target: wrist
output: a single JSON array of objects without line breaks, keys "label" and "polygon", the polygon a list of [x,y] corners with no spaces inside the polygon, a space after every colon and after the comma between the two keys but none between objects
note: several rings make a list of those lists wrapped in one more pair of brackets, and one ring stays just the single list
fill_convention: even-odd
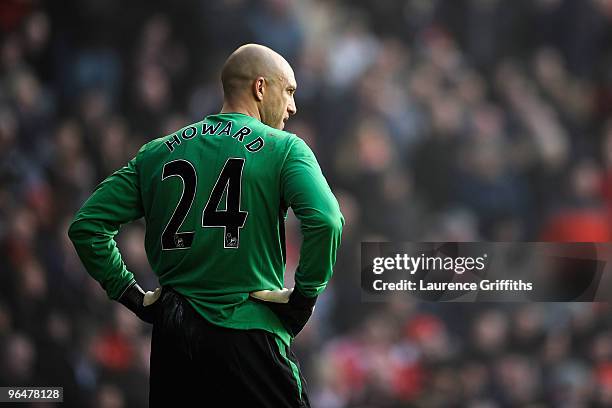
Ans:
[{"label": "wrist", "polygon": [[315,304],[318,296],[310,297],[303,295],[297,287],[296,287],[291,294],[289,298],[289,302],[293,307],[300,308],[312,308]]},{"label": "wrist", "polygon": [[118,301],[129,309],[136,313],[140,308],[143,307],[143,303],[145,292],[135,281],[127,287],[119,298]]}]

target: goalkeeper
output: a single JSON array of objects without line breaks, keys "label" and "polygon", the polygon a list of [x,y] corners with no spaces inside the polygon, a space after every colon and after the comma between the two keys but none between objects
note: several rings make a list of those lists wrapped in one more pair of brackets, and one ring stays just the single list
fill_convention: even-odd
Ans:
[{"label": "goalkeeper", "polygon": [[[282,130],[287,119],[296,113],[294,96],[297,86],[292,68],[283,57],[268,48],[253,44],[240,47],[226,61],[221,76],[225,99],[221,112],[144,145],[132,160],[101,183],[77,213],[68,233],[88,273],[99,282],[110,298],[119,301],[146,322],[153,324],[149,406],[191,406],[197,401],[202,406],[309,407],[303,379],[290,348],[293,338],[301,331],[311,314],[316,300],[331,278],[344,220],[335,199],[310,148],[297,136]],[[146,224],[145,249],[152,268],[162,289],[144,292],[124,264],[114,239],[121,225],[143,217]],[[285,251],[284,219],[290,206],[300,222],[303,238],[294,289],[284,289]]]}]

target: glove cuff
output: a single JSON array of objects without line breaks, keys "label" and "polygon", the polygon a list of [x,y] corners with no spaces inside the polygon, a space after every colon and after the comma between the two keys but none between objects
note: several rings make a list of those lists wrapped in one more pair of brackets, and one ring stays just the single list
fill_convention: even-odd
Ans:
[{"label": "glove cuff", "polygon": [[291,294],[289,298],[289,304],[293,307],[301,309],[306,308],[312,308],[315,304],[318,296],[311,297],[307,297],[302,294],[296,287]]},{"label": "glove cuff", "polygon": [[144,297],[145,293],[141,287],[134,281],[132,284],[128,286],[118,300],[122,304],[133,312],[139,314],[143,306]]}]

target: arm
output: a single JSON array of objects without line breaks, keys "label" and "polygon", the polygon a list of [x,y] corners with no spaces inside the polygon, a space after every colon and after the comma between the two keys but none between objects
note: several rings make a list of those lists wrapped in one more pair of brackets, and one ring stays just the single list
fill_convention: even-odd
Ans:
[{"label": "arm", "polygon": [[146,293],[137,285],[132,272],[128,271],[115,242],[114,238],[122,224],[135,220],[143,216],[144,212],[141,200],[137,169],[137,159],[135,158],[125,166],[114,173],[96,187],[94,192],[77,213],[69,229],[68,234],[80,258],[89,274],[98,281],[107,294],[109,298],[119,301],[133,311],[140,317],[147,321],[151,320],[150,316],[144,316],[142,306]]},{"label": "arm", "polygon": [[263,290],[251,293],[251,297],[257,301],[263,302],[275,312],[290,334],[295,337],[304,327],[311,315],[318,296],[326,287],[332,275],[344,221],[337,202],[331,191],[311,150],[301,139],[296,138],[290,146],[281,170],[281,197],[285,205],[291,207],[299,220],[303,237],[299,263],[295,276],[295,289]]},{"label": "arm", "polygon": [[281,179],[282,197],[285,203],[292,208],[300,223],[303,240],[300,252],[299,264],[295,276],[295,291],[307,298],[315,298],[324,290],[331,278],[336,258],[337,249],[340,244],[344,219],[341,213],[336,199],[331,191],[325,178],[313,153],[303,140],[297,139],[290,148],[281,172]]}]

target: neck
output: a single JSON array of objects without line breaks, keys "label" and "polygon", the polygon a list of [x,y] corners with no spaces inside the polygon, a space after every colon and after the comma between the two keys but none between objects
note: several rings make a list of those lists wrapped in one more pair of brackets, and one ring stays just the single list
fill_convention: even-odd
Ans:
[{"label": "neck", "polygon": [[261,121],[261,116],[256,106],[247,106],[243,104],[239,103],[233,103],[225,101],[221,110],[221,113],[241,113],[252,117],[257,119]]}]

